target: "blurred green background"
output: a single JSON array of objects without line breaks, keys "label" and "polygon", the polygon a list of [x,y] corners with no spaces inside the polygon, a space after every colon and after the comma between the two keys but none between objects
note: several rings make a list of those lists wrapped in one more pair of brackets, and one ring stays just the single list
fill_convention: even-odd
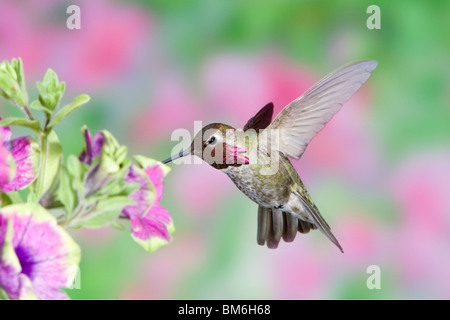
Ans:
[{"label": "blurred green background", "polygon": [[[366,25],[367,9],[374,1],[199,1],[137,1],[78,0],[81,11],[81,30],[67,30],[66,25],[68,1],[4,0],[0,3],[0,60],[22,57],[30,95],[36,96],[35,81],[42,79],[47,68],[52,68],[66,84],[66,101],[82,93],[88,93],[93,99],[57,130],[66,154],[79,153],[83,145],[80,129],[86,123],[92,133],[106,128],[133,152],[162,160],[178,150],[171,149],[179,142],[170,140],[176,128],[185,128],[192,132],[194,121],[228,123],[239,128],[267,102],[274,102],[277,113],[323,76],[342,65],[356,60],[373,59],[380,63],[368,81],[311,143],[302,158],[294,162],[313,199],[344,248],[343,255],[318,231],[298,236],[294,243],[281,245],[276,251],[256,245],[256,205],[239,192],[224,174],[204,164],[175,166],[165,181],[165,193],[161,203],[172,215],[176,229],[172,243],[151,254],[146,253],[132,241],[128,231],[121,232],[111,228],[70,232],[82,247],[80,289],[66,290],[72,299],[279,299],[450,298],[450,63],[450,1],[376,1],[381,10],[381,30],[369,30]],[[379,265],[381,272],[381,290],[369,290],[366,285],[369,265]],[[1,101],[1,116],[17,114],[17,110]]]}]

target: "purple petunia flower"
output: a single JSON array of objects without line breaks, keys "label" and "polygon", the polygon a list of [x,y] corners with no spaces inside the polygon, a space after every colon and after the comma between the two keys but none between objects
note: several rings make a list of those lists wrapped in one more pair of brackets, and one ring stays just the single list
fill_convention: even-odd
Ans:
[{"label": "purple petunia flower", "polygon": [[174,227],[172,219],[168,211],[163,207],[159,205],[164,191],[164,184],[162,180],[165,175],[169,171],[168,167],[161,163],[147,159],[143,162],[144,157],[137,157],[145,168],[144,170],[132,165],[127,176],[124,180],[129,183],[137,183],[141,186],[129,197],[136,202],[136,205],[127,206],[123,209],[122,213],[130,218],[131,226],[131,233],[134,240],[146,250],[151,252],[170,242],[171,238],[170,234],[174,232]]},{"label": "purple petunia flower", "polygon": [[121,169],[121,162],[125,159],[118,159],[116,152],[118,151],[119,145],[113,136],[106,130],[98,132],[92,137],[88,129],[85,126],[82,130],[85,138],[85,146],[78,159],[90,167],[84,179],[85,191],[87,196],[92,195],[107,185],[112,181],[117,178],[118,173]]},{"label": "purple petunia flower", "polygon": [[[167,166],[154,160],[141,156],[134,156],[139,165],[132,165],[124,161],[126,152],[107,131],[98,132],[93,139],[88,130],[84,128],[85,147],[78,159],[89,166],[83,181],[87,195],[93,194],[109,183],[115,183],[119,179],[119,184],[136,184],[139,188],[130,192],[128,197],[136,203],[122,208],[122,216],[129,218],[131,225],[131,234],[134,240],[146,250],[150,252],[171,241],[171,234],[175,229],[169,212],[159,204],[164,191],[163,177],[171,170]],[[116,173],[125,169],[122,176]]]},{"label": "purple petunia flower", "polygon": [[[11,176],[11,169],[10,169],[12,164],[11,161],[11,156],[7,148],[2,144],[0,144],[0,190],[3,190],[3,186],[7,184],[11,179],[10,174]],[[2,135],[0,132],[0,141],[3,141]]]},{"label": "purple petunia flower", "polygon": [[7,193],[8,192],[24,188],[34,181],[37,171],[39,158],[38,155],[38,145],[29,136],[19,137],[11,140],[11,132],[9,127],[0,127],[0,191]]},{"label": "purple petunia flower", "polygon": [[35,203],[9,205],[0,209],[0,290],[11,299],[67,299],[68,295],[60,289],[71,285],[78,270],[78,265],[80,258],[80,249],[67,232],[57,225],[56,219],[42,207]]},{"label": "purple petunia flower", "polygon": [[105,140],[105,136],[103,132],[96,133],[93,141],[91,134],[87,128],[83,128],[83,132],[85,140],[85,148],[80,155],[79,158],[80,161],[88,165],[92,165],[92,159],[97,157],[100,153],[103,146]]}]

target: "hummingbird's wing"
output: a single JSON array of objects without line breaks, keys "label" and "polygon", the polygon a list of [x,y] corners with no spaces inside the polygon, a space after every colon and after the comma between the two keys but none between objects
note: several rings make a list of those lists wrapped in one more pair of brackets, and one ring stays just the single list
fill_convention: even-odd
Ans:
[{"label": "hummingbird's wing", "polygon": [[271,122],[272,121],[273,111],[274,108],[273,103],[269,103],[264,106],[264,107],[260,109],[258,113],[250,119],[248,121],[245,126],[244,125],[243,131],[245,131],[249,129],[253,129],[257,131],[265,129]]},{"label": "hummingbird's wing", "polygon": [[299,159],[309,143],[312,139],[326,124],[332,117],[342,106],[360,87],[368,78],[377,65],[377,61],[361,61],[346,66],[333,72],[321,80],[299,98],[293,101],[282,110],[262,134],[268,134],[269,129],[279,129],[279,151],[291,158]]}]

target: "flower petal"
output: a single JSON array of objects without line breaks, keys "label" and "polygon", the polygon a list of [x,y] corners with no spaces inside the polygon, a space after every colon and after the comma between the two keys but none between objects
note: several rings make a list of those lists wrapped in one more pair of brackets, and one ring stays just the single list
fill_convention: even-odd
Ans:
[{"label": "flower petal", "polygon": [[15,191],[24,188],[34,181],[35,177],[36,177],[39,160],[39,146],[28,136],[20,137],[5,143],[5,146],[9,151],[15,164],[16,170],[14,178],[2,187],[3,192]]},{"label": "flower petal", "polygon": [[138,219],[144,216],[148,211],[154,202],[155,200],[155,189],[145,171],[141,169],[136,166],[131,165],[128,173],[125,178],[125,182],[130,183],[135,183],[139,184],[139,189],[135,191],[130,195],[130,199],[136,202],[136,204],[127,206],[121,212],[126,215],[131,219]]},{"label": "flower petal", "polygon": [[154,159],[148,158],[144,156],[140,155],[135,155],[134,158],[141,168],[147,168],[157,166],[161,169],[163,173],[163,177],[167,175],[171,170],[171,168],[161,162]]},{"label": "flower petal", "polygon": [[[11,131],[9,127],[4,127],[0,126],[0,133],[3,137],[3,142],[7,142],[7,141],[11,140]],[[1,121],[1,117],[0,119]]]},{"label": "flower petal", "polygon": [[141,168],[145,168],[145,171],[153,184],[155,188],[156,193],[155,204],[158,204],[160,201],[164,192],[164,185],[162,180],[164,176],[166,176],[170,171],[170,167],[156,160],[139,155],[135,155],[134,158]]},{"label": "flower petal", "polygon": [[169,213],[166,209],[158,205],[154,205],[151,209],[143,218],[135,219],[130,219],[131,223],[131,231],[133,239],[147,251],[152,252],[156,250],[160,247],[170,242],[171,239],[170,234],[174,232],[175,229]]},{"label": "flower petal", "polygon": [[84,163],[88,165],[92,165],[92,159],[100,155],[102,149],[106,139],[104,132],[97,132],[93,139],[87,127],[83,127],[82,129],[85,141],[85,147],[79,156],[79,160]]},{"label": "flower petal", "polygon": [[[170,170],[167,166],[157,161],[141,156],[134,157],[140,167],[132,166],[125,180],[129,183],[139,183],[140,189],[134,192],[131,196],[137,205],[127,207],[121,212],[130,218],[132,238],[147,251],[151,252],[168,243],[171,239],[170,235],[174,230],[174,226],[169,212],[163,207],[158,205],[164,192],[163,178]],[[148,196],[150,188],[152,198],[149,202]],[[144,211],[142,211],[147,205],[151,205]]]},{"label": "flower petal", "polygon": [[[6,274],[7,279],[0,277],[0,285],[12,299],[23,298],[26,292],[18,292],[17,288],[26,288],[27,280],[31,283],[34,294],[40,299],[58,299],[67,298],[66,294],[58,288],[70,286],[77,272],[80,258],[80,248],[64,230],[58,226],[54,217],[38,204],[27,203],[8,206],[0,209],[0,246],[1,250],[0,263],[1,274]],[[8,272],[3,273],[3,269]]]},{"label": "flower petal", "polygon": [[92,157],[94,158],[100,155],[102,149],[106,139],[105,135],[102,131],[95,133],[92,149]]},{"label": "flower petal", "polygon": [[145,172],[148,176],[148,177],[153,184],[155,189],[156,196],[154,202],[154,203],[158,204],[161,200],[162,196],[164,192],[164,184],[162,180],[164,175],[163,171],[158,165],[154,165],[156,166],[145,168]]},{"label": "flower petal", "polygon": [[[14,165],[10,152],[5,148],[3,144],[0,143],[0,191],[3,190],[3,186],[7,184],[12,178],[14,174]],[[1,139],[1,133],[0,135],[0,141]]]},{"label": "flower petal", "polygon": [[85,141],[85,147],[81,153],[79,157],[79,160],[84,163],[88,165],[91,165],[92,161],[92,137],[89,131],[86,127],[82,128]]},{"label": "flower petal", "polygon": [[29,299],[36,298],[32,290],[31,280],[25,275],[21,273],[22,268],[19,260],[15,252],[12,244],[13,232],[13,224],[1,215],[0,218],[0,243],[2,243],[0,254],[0,287],[5,289],[10,299]]}]

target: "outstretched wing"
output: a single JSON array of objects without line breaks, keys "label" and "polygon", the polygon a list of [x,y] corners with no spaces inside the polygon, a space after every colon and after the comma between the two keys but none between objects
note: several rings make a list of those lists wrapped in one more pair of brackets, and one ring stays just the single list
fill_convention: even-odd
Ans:
[{"label": "outstretched wing", "polygon": [[332,117],[342,106],[360,87],[368,78],[377,65],[377,61],[361,61],[346,66],[333,72],[321,80],[300,97],[292,102],[283,109],[265,131],[273,129],[279,129],[279,151],[291,158],[299,159],[312,139],[326,124]]},{"label": "outstretched wing", "polygon": [[257,131],[264,129],[271,123],[274,108],[273,103],[268,103],[262,108],[260,110],[257,114],[250,119],[248,121],[245,126],[244,125],[243,131],[245,131],[249,129],[253,129]]}]

